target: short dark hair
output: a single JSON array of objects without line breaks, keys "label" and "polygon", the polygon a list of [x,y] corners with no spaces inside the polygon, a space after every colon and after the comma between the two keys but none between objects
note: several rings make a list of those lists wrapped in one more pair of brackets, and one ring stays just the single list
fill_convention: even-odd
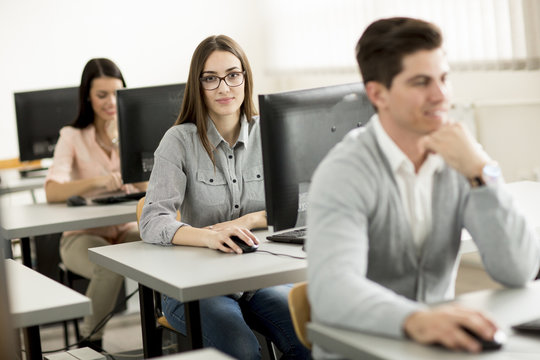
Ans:
[{"label": "short dark hair", "polygon": [[126,83],[120,70],[114,62],[105,58],[95,58],[88,61],[84,68],[81,78],[81,82],[79,88],[79,95],[78,114],[72,126],[80,129],[85,128],[94,122],[94,112],[89,99],[90,88],[93,80],[100,77],[109,77],[116,78],[122,81],[123,86],[126,87]]},{"label": "short dark hair", "polygon": [[432,50],[441,47],[443,39],[441,31],[436,25],[422,20],[402,17],[395,17],[375,21],[367,27],[357,43],[356,50],[356,56],[364,84],[370,81],[375,81],[381,83],[388,88],[392,85],[393,78],[402,71],[402,58],[419,50]]}]

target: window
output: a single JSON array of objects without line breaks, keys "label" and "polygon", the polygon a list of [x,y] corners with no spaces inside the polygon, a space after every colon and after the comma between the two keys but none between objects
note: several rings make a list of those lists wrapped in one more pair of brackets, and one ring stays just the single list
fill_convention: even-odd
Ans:
[{"label": "window", "polygon": [[366,26],[375,19],[396,16],[406,16],[420,18],[436,23],[443,31],[448,57],[454,69],[474,70],[505,69],[538,69],[540,65],[540,36],[536,36],[540,31],[540,1],[530,0],[335,0],[265,0],[260,3],[261,15],[265,20],[268,67],[270,71],[291,72],[349,71],[356,68],[354,49],[357,41]]}]

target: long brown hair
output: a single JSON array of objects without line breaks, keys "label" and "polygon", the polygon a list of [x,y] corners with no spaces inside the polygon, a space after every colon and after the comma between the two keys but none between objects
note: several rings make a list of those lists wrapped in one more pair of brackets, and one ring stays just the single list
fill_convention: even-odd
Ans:
[{"label": "long brown hair", "polygon": [[126,83],[120,70],[114,62],[105,58],[95,58],[88,61],[84,68],[79,89],[79,97],[78,114],[72,126],[80,129],[85,128],[94,122],[94,112],[91,104],[89,98],[90,89],[92,82],[95,78],[106,77],[116,78],[122,81],[123,86],[126,87]]},{"label": "long brown hair", "polygon": [[207,136],[207,124],[208,110],[205,104],[203,90],[200,80],[207,58],[215,51],[226,51],[231,53],[237,57],[241,63],[242,69],[245,73],[244,100],[240,109],[240,115],[244,115],[249,122],[257,112],[252,98],[253,88],[253,80],[251,68],[247,58],[241,47],[230,37],[223,35],[216,35],[204,39],[197,47],[192,56],[188,78],[185,89],[184,96],[179,116],[174,125],[185,123],[193,123],[196,125],[198,134],[202,144],[215,166],[215,161],[213,153],[213,149]]}]

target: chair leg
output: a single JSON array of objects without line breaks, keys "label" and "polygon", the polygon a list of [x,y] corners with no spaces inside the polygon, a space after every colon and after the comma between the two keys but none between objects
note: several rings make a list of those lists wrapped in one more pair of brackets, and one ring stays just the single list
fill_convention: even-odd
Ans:
[{"label": "chair leg", "polygon": [[[64,338],[65,347],[69,347],[69,336],[68,321],[64,321],[62,322],[63,326]],[[66,275],[64,269],[60,265],[59,263],[58,270],[59,279],[62,283],[62,284],[66,285]]]},{"label": "chair leg", "polygon": [[[59,271],[59,278],[62,283],[66,286],[72,289],[74,282],[78,276],[72,273],[67,269],[63,263],[60,263],[58,267]],[[64,336],[65,346],[68,347],[69,345],[69,332],[68,321],[64,321],[63,324]],[[78,319],[73,319],[72,322],[74,328],[75,336],[75,341],[79,342],[80,335],[78,323]]]},{"label": "chair leg", "polygon": [[78,320],[74,318],[73,323],[75,334],[75,340],[78,342],[80,338],[80,336],[78,324]]},{"label": "chair leg", "polygon": [[67,321],[63,321],[62,324],[63,325],[64,341],[65,347],[68,347],[69,343],[68,328],[68,323]]},{"label": "chair leg", "polygon": [[266,337],[266,343],[270,359],[271,360],[276,360],[277,358],[276,352],[275,351],[274,346],[270,339]]}]

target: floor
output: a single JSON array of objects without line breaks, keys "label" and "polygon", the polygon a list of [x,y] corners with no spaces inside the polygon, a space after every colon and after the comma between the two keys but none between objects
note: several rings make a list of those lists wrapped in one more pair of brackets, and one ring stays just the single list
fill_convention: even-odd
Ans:
[{"label": "floor", "polygon": [[[140,318],[137,308],[137,302],[131,303],[126,313],[115,315],[108,324],[104,339],[103,348],[113,356],[108,356],[108,359],[122,360],[127,359],[134,360],[139,359],[143,359],[142,346],[142,337],[140,327]],[[458,273],[456,284],[456,294],[460,294],[481,289],[496,288],[501,287],[492,281],[481,266],[475,254],[471,254],[463,257]],[[59,349],[64,346],[63,335],[63,330],[61,325],[50,325],[41,329],[42,346],[44,351]],[[70,332],[73,333],[71,325]]]}]

